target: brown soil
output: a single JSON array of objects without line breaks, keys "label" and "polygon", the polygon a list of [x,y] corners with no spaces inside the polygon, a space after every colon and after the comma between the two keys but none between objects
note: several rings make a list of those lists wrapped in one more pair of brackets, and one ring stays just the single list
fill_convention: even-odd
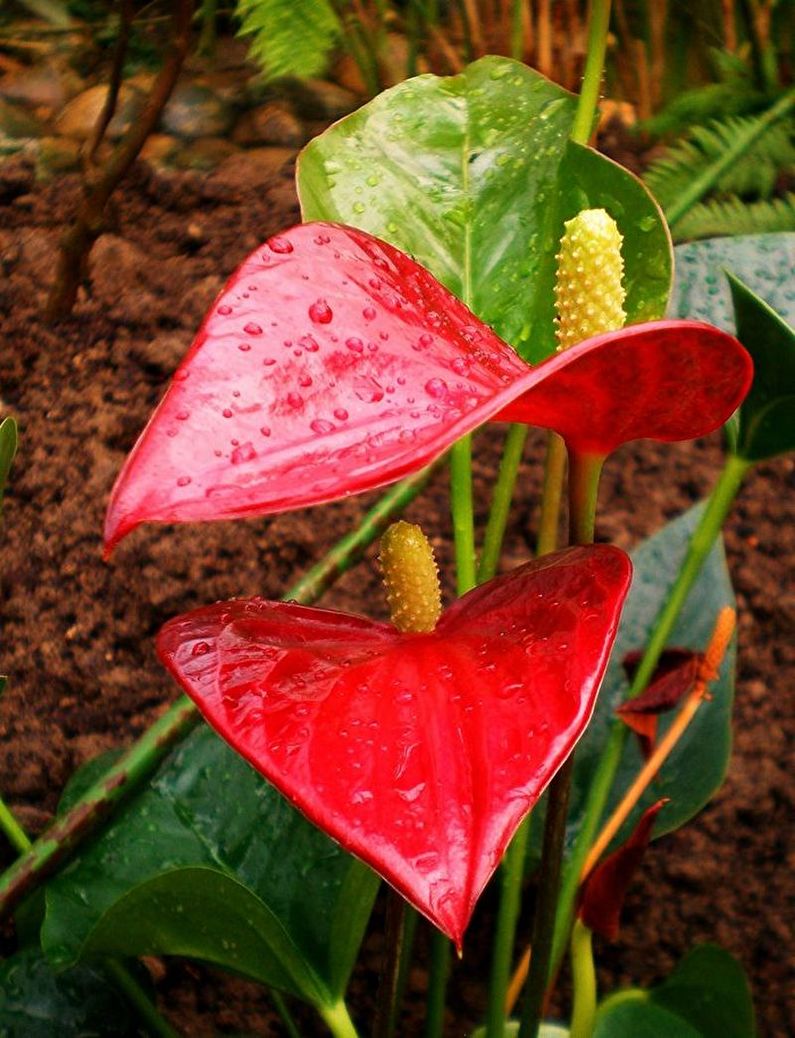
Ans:
[{"label": "brown soil", "polygon": [[[97,243],[91,284],[70,320],[48,329],[37,316],[53,266],[55,233],[77,198],[78,184],[68,177],[47,188],[35,188],[28,168],[7,163],[0,171],[2,352],[0,412],[18,417],[22,444],[8,493],[0,575],[4,631],[2,671],[11,677],[0,707],[0,786],[31,833],[48,823],[67,777],[87,758],[139,735],[176,692],[154,658],[152,636],[168,617],[214,599],[258,593],[275,596],[356,521],[369,501],[362,497],[315,512],[305,511],[263,521],[143,529],[122,546],[109,567],[100,560],[100,531],[105,502],[115,474],[221,281],[256,243],[298,218],[289,169],[265,182],[227,184],[213,175],[155,174],[139,165],[117,201],[114,232]],[[787,699],[795,681],[792,496],[795,462],[788,457],[755,470],[728,522],[727,547],[740,602],[740,663],[735,750],[729,779],[712,804],[691,825],[657,844],[630,896],[620,941],[600,950],[602,987],[657,981],[697,941],[716,940],[742,960],[752,977],[763,1035],[795,1034],[790,920],[785,910],[795,863],[787,826],[792,817],[795,721]],[[692,445],[634,446],[611,460],[605,477],[599,536],[629,548],[708,491],[721,464],[718,443],[713,439]],[[183,964],[168,964],[158,984],[162,1002],[184,1034],[282,1033],[268,1009],[267,997],[256,986]],[[486,937],[494,908],[490,892],[476,915],[470,953],[454,971],[449,1036],[463,1036],[483,1011]],[[528,558],[539,493],[540,439],[528,450],[507,547],[508,564]],[[450,573],[445,479],[441,477],[410,513],[440,543],[442,568]],[[370,609],[379,596],[372,558],[330,592],[325,602],[354,610]],[[366,1021],[381,939],[374,927],[354,982],[354,1003]],[[477,483],[480,521],[502,432],[496,426],[477,437]],[[411,979],[408,1003],[419,1011],[425,976],[421,957]],[[321,1033],[309,1012],[300,1015],[306,1035]],[[400,1032],[418,1033],[414,1015]]]}]

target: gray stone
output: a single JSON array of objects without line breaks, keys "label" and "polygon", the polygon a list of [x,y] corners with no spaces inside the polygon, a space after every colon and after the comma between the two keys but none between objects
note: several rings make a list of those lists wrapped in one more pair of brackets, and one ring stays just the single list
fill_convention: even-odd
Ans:
[{"label": "gray stone", "polygon": [[6,101],[0,99],[0,136],[12,140],[28,140],[41,137],[45,132],[44,125],[37,119],[23,108]]},{"label": "gray stone", "polygon": [[241,152],[224,160],[213,175],[213,180],[227,190],[234,191],[257,189],[264,183],[280,173],[295,159],[296,153],[294,149],[275,147],[266,147]]},{"label": "gray stone", "polygon": [[351,91],[329,81],[317,79],[302,80],[290,78],[271,81],[267,81],[260,77],[254,77],[249,85],[249,94],[255,104],[271,100],[281,100],[289,102],[294,112],[302,118],[332,121],[340,118],[354,110],[362,103],[362,99]]},{"label": "gray stone", "polygon": [[38,152],[36,158],[36,180],[41,181],[46,181],[61,173],[72,172],[80,167],[80,143],[71,139],[62,137],[44,137],[39,142]]},{"label": "gray stone", "polygon": [[[59,135],[79,140],[89,140],[94,132],[94,128],[103,110],[108,90],[108,85],[97,85],[79,94],[65,106],[55,121],[55,128]],[[113,140],[120,138],[138,116],[143,106],[144,100],[140,92],[123,85],[120,91],[115,114],[106,131],[107,138]]]},{"label": "gray stone", "polygon": [[235,143],[245,147],[261,145],[277,145],[287,147],[301,147],[306,139],[305,128],[286,102],[272,101],[250,110],[242,115],[235,127],[232,138]]},{"label": "gray stone", "polygon": [[55,63],[19,68],[0,79],[0,95],[8,100],[20,103],[37,110],[45,109],[49,112],[53,112],[63,107],[65,103],[80,92],[83,87],[83,82],[75,72],[67,67],[59,67]]},{"label": "gray stone", "polygon": [[236,145],[222,138],[214,137],[204,137],[185,144],[182,148],[178,149],[172,157],[171,162],[176,168],[206,171],[213,170],[231,155],[236,155],[239,150]]},{"label": "gray stone", "polygon": [[222,136],[230,130],[234,120],[234,112],[232,106],[217,95],[208,87],[193,83],[179,84],[163,112],[161,123],[163,131],[184,139]]}]

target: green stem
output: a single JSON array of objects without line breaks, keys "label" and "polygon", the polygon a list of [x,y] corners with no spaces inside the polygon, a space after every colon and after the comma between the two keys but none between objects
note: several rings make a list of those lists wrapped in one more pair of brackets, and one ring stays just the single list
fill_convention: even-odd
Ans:
[{"label": "green stem", "polygon": [[[527,993],[518,1038],[537,1038],[543,1012],[544,1000],[550,975],[563,860],[567,816],[575,754],[571,753],[550,785],[549,789],[540,874],[532,941],[532,953],[527,985]],[[571,544],[592,544],[599,482],[604,456],[569,450],[569,527]]]},{"label": "green stem", "polygon": [[[199,719],[198,711],[188,698],[181,696],[69,810],[59,817],[0,878],[0,918],[6,916],[23,897],[37,887],[62,864],[124,798],[146,781],[174,745],[190,731]],[[327,555],[283,596],[306,605],[314,602],[342,574],[350,568],[396,515],[400,514],[426,485],[432,469],[427,469],[393,487],[365,516],[357,529],[342,539]]]},{"label": "green stem", "polygon": [[570,947],[574,1001],[570,1032],[570,1038],[592,1038],[595,1020],[597,987],[592,944],[592,931],[578,919],[574,923]]},{"label": "green stem", "polygon": [[500,899],[494,940],[486,1023],[486,1038],[503,1038],[505,1022],[505,1003],[512,961],[517,923],[520,911],[525,859],[529,840],[532,815],[528,815],[517,831],[502,862]]},{"label": "green stem", "polygon": [[396,992],[392,1016],[390,1021],[391,1033],[395,1032],[398,1023],[399,1011],[408,980],[412,961],[412,957],[419,915],[412,906],[407,905],[405,914],[404,931],[396,987]]},{"label": "green stem", "polygon": [[201,30],[197,46],[197,50],[200,55],[212,58],[215,53],[217,34],[218,0],[203,0],[200,10]]},{"label": "green stem", "polygon": [[330,1030],[334,1038],[359,1038],[358,1033],[350,1016],[345,1001],[341,999],[332,1005],[318,1007],[318,1012]]},{"label": "green stem", "polygon": [[403,956],[407,902],[395,889],[389,888],[387,895],[385,934],[386,953],[384,966],[380,980],[373,1031],[373,1038],[392,1038],[395,1020],[398,1012],[398,995],[400,968]]},{"label": "green stem", "polygon": [[471,450],[471,435],[467,435],[454,444],[450,452],[450,497],[456,558],[457,594],[462,595],[476,585],[476,572],[472,491]]},{"label": "green stem", "polygon": [[[639,667],[634,677],[628,696],[633,699],[644,690],[672,633],[677,618],[719,534],[751,463],[730,454],[690,541],[681,569],[656,620]],[[571,927],[573,912],[582,866],[599,828],[622,755],[626,729],[620,722],[614,722],[604,750],[590,782],[581,825],[570,857],[565,867],[557,918],[553,959],[556,966],[561,960]]]},{"label": "green stem", "polygon": [[591,9],[585,69],[574,120],[570,136],[571,140],[585,146],[590,138],[599,97],[605,57],[611,5],[610,0],[593,0]]},{"label": "green stem", "polygon": [[595,518],[600,476],[605,456],[581,453],[573,450],[569,452],[569,492],[570,498],[569,521],[569,544],[574,545],[592,544],[594,538]]},{"label": "green stem", "polygon": [[771,126],[790,112],[795,106],[795,86],[789,90],[753,124],[751,131],[737,134],[732,144],[723,152],[718,160],[707,166],[699,176],[695,177],[679,195],[676,202],[665,210],[666,219],[671,229],[715,186],[720,179],[752,146]]},{"label": "green stem", "polygon": [[490,579],[496,574],[515,484],[524,446],[529,430],[528,426],[521,424],[512,424],[506,437],[497,480],[494,488],[489,516],[477,573],[477,582],[482,583]]},{"label": "green stem", "polygon": [[537,1038],[542,1016],[550,969],[556,909],[559,889],[573,761],[573,753],[561,767],[549,787],[540,873],[531,946],[532,952],[525,1000],[518,1038]]},{"label": "green stem", "polygon": [[563,482],[566,464],[566,450],[564,441],[558,434],[550,431],[548,435],[543,484],[541,508],[536,554],[540,556],[556,551],[558,543],[558,528]]},{"label": "green stem", "polygon": [[521,61],[524,54],[524,31],[522,11],[523,4],[523,0],[511,0],[511,57],[515,60]]},{"label": "green stem", "polygon": [[441,1038],[444,1028],[444,1016],[446,997],[446,989],[450,966],[450,942],[444,934],[434,928],[431,941],[431,957],[429,983],[426,1010],[425,1038]]},{"label": "green stem", "polygon": [[102,965],[105,972],[135,1010],[136,1014],[147,1026],[151,1034],[161,1036],[161,1038],[179,1038],[179,1033],[171,1027],[158,1011],[132,973],[121,963],[114,959],[104,960]]},{"label": "green stem", "polygon": [[11,811],[0,797],[0,827],[6,835],[14,850],[21,854],[25,853],[31,846],[31,842]]},{"label": "green stem", "polygon": [[271,1000],[279,1015],[286,1029],[289,1038],[302,1038],[301,1034],[284,999],[279,992],[271,988],[269,992]]}]

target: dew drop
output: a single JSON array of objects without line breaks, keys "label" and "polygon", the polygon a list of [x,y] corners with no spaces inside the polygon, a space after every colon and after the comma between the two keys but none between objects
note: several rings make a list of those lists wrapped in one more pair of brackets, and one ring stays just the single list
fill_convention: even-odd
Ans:
[{"label": "dew drop", "polygon": [[321,419],[315,419],[309,424],[312,431],[319,435],[324,435],[332,432],[335,430],[335,426],[331,422]]},{"label": "dew drop", "polygon": [[263,366],[269,367],[275,365],[276,361],[275,358],[267,357],[262,360]]},{"label": "dew drop", "polygon": [[243,329],[246,334],[253,336],[257,336],[262,334],[262,327],[258,324],[250,322],[245,325]]},{"label": "dew drop", "polygon": [[313,323],[320,324],[326,324],[330,323],[333,317],[333,312],[325,299],[319,299],[309,307],[309,316]]},{"label": "dew drop", "polygon": [[193,647],[191,653],[192,656],[200,656],[210,652],[210,646],[207,642],[199,641]]},{"label": "dew drop", "polygon": [[262,426],[259,430],[262,436],[267,437],[271,436],[271,430],[269,426]]},{"label": "dew drop", "polygon": [[239,351],[244,352],[249,352],[251,349],[251,345],[248,343],[240,343],[238,346]]},{"label": "dew drop", "polygon": [[231,460],[232,464],[240,464],[246,462],[252,461],[257,458],[257,453],[252,443],[249,441],[236,448],[231,455]]},{"label": "dew drop", "polygon": [[223,409],[222,414],[224,418],[231,418],[233,414],[232,410],[228,408],[224,408],[226,409]]},{"label": "dew drop", "polygon": [[376,310],[372,306],[368,306],[363,309],[362,314],[366,320],[371,320],[375,319],[376,315]]},{"label": "dew drop", "polygon": [[190,415],[189,411],[183,410],[176,413],[176,419],[180,421],[184,421],[188,419]]},{"label": "dew drop", "polygon": [[344,421],[348,419],[349,415],[348,411],[343,408],[338,408],[333,411],[335,418],[341,421]]},{"label": "dew drop", "polygon": [[303,399],[301,395],[295,392],[291,392],[287,394],[287,404],[293,408],[297,409],[303,406]]},{"label": "dew drop", "polygon": [[181,476],[176,479],[177,486],[182,487],[188,486],[191,482],[191,477],[187,476]]},{"label": "dew drop", "polygon": [[426,382],[425,389],[429,396],[439,399],[445,397],[448,393],[448,388],[446,383],[443,379],[437,378],[432,378]]},{"label": "dew drop", "polygon": [[232,307],[226,304],[224,304],[219,306],[217,311],[219,315],[224,316],[229,316],[232,312]]},{"label": "dew drop", "polygon": [[270,250],[277,254],[288,254],[293,252],[293,246],[291,242],[285,238],[276,236],[267,243]]},{"label": "dew drop", "polygon": [[345,346],[351,351],[355,353],[362,353],[364,349],[364,342],[359,338],[355,337],[346,338]]}]

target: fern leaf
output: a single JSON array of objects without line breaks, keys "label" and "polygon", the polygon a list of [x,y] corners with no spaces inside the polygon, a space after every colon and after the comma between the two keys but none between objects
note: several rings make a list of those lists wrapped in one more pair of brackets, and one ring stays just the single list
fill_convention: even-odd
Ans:
[{"label": "fern leaf", "polygon": [[289,4],[281,0],[237,0],[236,16],[240,22],[239,35],[251,37],[249,56],[262,68],[268,79],[289,76],[306,78],[322,74],[326,67],[330,53],[341,36],[342,26],[330,0],[290,0]]},{"label": "fern leaf", "polygon": [[678,222],[674,240],[679,241],[722,236],[795,231],[795,193],[790,192],[780,198],[748,203],[735,196],[708,201],[697,205]]},{"label": "fern leaf", "polygon": [[713,83],[683,92],[656,115],[638,124],[638,128],[655,137],[671,134],[681,134],[695,126],[707,123],[714,119],[730,116],[743,116],[759,110],[765,103],[765,95],[758,91],[748,80],[738,78],[728,82]]},{"label": "fern leaf", "polygon": [[[662,157],[651,164],[643,178],[664,209],[672,205],[697,176],[718,160],[743,136],[752,137],[761,123],[761,116],[714,121],[708,126],[695,128],[687,136],[670,147]],[[714,182],[715,191],[765,199],[771,195],[780,172],[795,168],[795,145],[792,122],[788,120],[770,125],[731,166]]]}]

